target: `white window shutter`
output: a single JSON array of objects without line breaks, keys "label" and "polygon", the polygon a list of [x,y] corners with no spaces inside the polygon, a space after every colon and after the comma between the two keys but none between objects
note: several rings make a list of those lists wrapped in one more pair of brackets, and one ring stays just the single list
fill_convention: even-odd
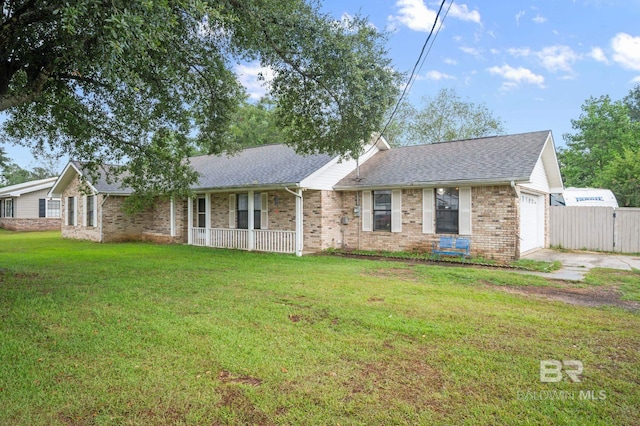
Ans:
[{"label": "white window shutter", "polygon": [[83,217],[83,226],[86,227],[88,222],[87,219],[88,208],[88,204],[87,202],[88,196],[84,194],[83,199],[84,210]]},{"label": "white window shutter", "polygon": [[471,235],[471,222],[472,224],[471,215],[471,187],[462,188],[462,186],[459,190],[459,235]]},{"label": "white window shutter", "polygon": [[422,217],[423,221],[422,228],[422,232],[425,234],[434,234],[434,209],[435,205],[434,198],[434,188],[423,188]]},{"label": "white window shutter", "polygon": [[78,196],[76,196],[73,198],[74,206],[74,226],[78,226]]},{"label": "white window shutter", "polygon": [[372,231],[372,191],[363,191],[362,194],[361,212],[362,224],[362,231]]},{"label": "white window shutter", "polygon": [[231,229],[235,229],[236,227],[236,195],[234,194],[230,194],[229,197],[229,228]]},{"label": "white window shutter", "polygon": [[402,197],[402,190],[392,190],[391,207],[391,232],[402,232],[402,205],[401,201]]},{"label": "white window shutter", "polygon": [[261,195],[261,221],[260,225],[261,229],[268,229],[268,193],[266,192],[262,192]]}]

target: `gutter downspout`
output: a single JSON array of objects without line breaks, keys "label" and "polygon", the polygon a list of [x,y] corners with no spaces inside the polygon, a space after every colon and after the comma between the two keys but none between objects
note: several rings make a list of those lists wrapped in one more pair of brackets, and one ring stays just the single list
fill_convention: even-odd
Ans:
[{"label": "gutter downspout", "polygon": [[302,189],[298,187],[297,191],[293,191],[287,187],[283,187],[286,191],[292,194],[296,197],[296,215],[295,238],[295,253],[298,257],[302,256],[303,246],[303,202]]},{"label": "gutter downspout", "polygon": [[511,187],[513,188],[514,192],[518,199],[519,197],[520,199],[520,190],[513,180],[510,183]]}]

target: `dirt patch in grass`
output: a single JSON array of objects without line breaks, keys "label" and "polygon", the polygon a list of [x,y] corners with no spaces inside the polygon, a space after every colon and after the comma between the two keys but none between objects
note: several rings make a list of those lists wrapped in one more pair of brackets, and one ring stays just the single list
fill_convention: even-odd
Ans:
[{"label": "dirt patch in grass", "polygon": [[554,281],[555,287],[547,286],[521,286],[517,287],[509,286],[499,286],[487,284],[491,288],[510,293],[538,297],[551,300],[560,301],[568,304],[589,307],[593,307],[612,306],[633,311],[640,311],[640,302],[624,300],[621,299],[622,294],[616,287],[593,287],[581,288],[569,287],[564,281]]},{"label": "dirt patch in grass", "polygon": [[242,389],[232,385],[224,385],[218,389],[221,399],[218,405],[226,407],[229,410],[237,417],[229,423],[236,424],[261,425],[272,425],[273,423],[265,413],[255,406],[248,396],[244,392]]},{"label": "dirt patch in grass", "polygon": [[227,371],[223,370],[219,373],[218,378],[222,383],[238,383],[245,384],[257,387],[263,383],[261,379],[249,376],[236,376]]},{"label": "dirt patch in grass", "polygon": [[419,351],[407,358],[395,359],[391,361],[380,361],[367,363],[343,384],[355,399],[359,394],[376,395],[382,404],[391,407],[399,402],[412,406],[419,410],[427,408],[437,412],[441,402],[438,397],[444,388],[444,382],[440,371],[426,363],[424,353]]},{"label": "dirt patch in grass", "polygon": [[407,281],[417,281],[416,272],[413,268],[381,268],[364,272],[363,275],[370,276],[387,279],[397,279]]}]

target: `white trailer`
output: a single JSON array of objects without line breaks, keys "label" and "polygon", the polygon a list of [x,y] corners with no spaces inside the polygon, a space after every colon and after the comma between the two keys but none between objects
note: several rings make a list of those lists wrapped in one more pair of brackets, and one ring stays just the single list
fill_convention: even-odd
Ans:
[{"label": "white trailer", "polygon": [[562,194],[564,201],[564,205],[569,206],[601,206],[619,208],[618,203],[616,198],[610,189],[590,188],[566,188]]}]

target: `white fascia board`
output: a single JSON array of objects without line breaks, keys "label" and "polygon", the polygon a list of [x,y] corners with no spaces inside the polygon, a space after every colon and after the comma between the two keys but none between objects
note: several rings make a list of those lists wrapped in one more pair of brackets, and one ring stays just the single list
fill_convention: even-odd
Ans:
[{"label": "white fascia board", "polygon": [[54,177],[53,178],[49,178],[31,181],[5,187],[0,189],[0,196],[7,196],[17,197],[23,194],[29,193],[37,191],[51,187],[58,178]]},{"label": "white fascia board", "polygon": [[542,160],[547,176],[551,193],[562,193],[564,189],[562,178],[553,137],[550,131],[548,137],[543,148],[540,157]]},{"label": "white fascia board", "polygon": [[[65,167],[62,172],[53,185],[47,196],[51,198],[58,198],[62,197],[62,193],[69,184],[73,178],[76,173],[79,177],[83,175],[81,171],[76,167],[74,163],[70,161]],[[87,183],[94,194],[98,194],[99,193],[91,183],[87,181]]]}]

